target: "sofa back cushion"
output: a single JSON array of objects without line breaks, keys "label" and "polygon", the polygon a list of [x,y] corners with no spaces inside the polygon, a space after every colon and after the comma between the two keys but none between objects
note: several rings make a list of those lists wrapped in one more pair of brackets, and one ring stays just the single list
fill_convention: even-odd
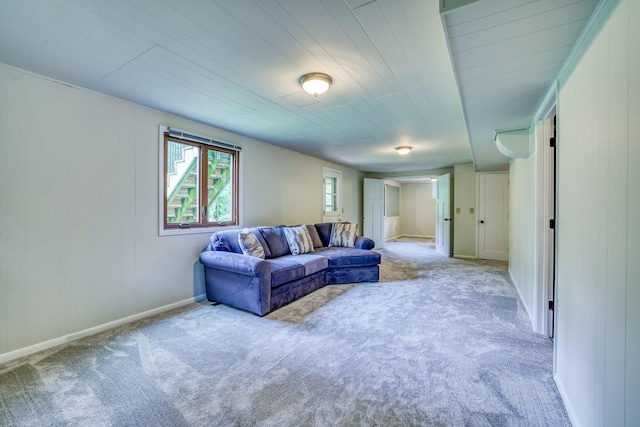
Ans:
[{"label": "sofa back cushion", "polygon": [[[226,252],[243,253],[242,249],[239,244],[238,237],[242,230],[236,229],[232,229],[230,230],[225,230],[219,231],[213,234],[210,240],[211,244],[210,245],[213,250]],[[263,248],[264,252],[266,258],[270,258],[271,254],[267,243],[260,232],[258,228],[251,228],[249,230],[258,240]]]},{"label": "sofa back cushion", "polygon": [[310,224],[306,225],[307,229],[308,229],[309,235],[313,244],[314,249],[317,248],[323,247],[322,241],[315,226]]},{"label": "sofa back cushion", "polygon": [[283,230],[284,226],[276,226],[272,227],[258,227],[258,229],[269,249],[268,254],[265,252],[266,258],[275,258],[289,254],[289,247]]},{"label": "sofa back cushion", "polygon": [[238,243],[238,235],[240,230],[235,229],[229,230],[218,231],[213,234],[210,239],[212,249],[216,251],[227,252],[242,253],[242,249],[240,247]]},{"label": "sofa back cushion", "polygon": [[318,233],[321,242],[323,247],[325,247],[329,246],[330,239],[331,235],[331,231],[333,223],[318,223],[320,224],[315,224],[315,227]]}]

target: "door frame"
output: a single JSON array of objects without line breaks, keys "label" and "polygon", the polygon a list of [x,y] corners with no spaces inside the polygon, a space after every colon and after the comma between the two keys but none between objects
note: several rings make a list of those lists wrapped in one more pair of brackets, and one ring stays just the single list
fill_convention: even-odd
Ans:
[{"label": "door frame", "polygon": [[[533,320],[535,332],[551,336],[553,325],[557,323],[557,280],[553,279],[553,270],[557,264],[557,220],[554,231],[550,233],[550,220],[555,219],[555,205],[558,197],[557,169],[555,175],[555,197],[553,177],[554,171],[558,164],[557,152],[555,158],[549,143],[549,139],[552,135],[553,118],[555,117],[556,129],[559,123],[557,111],[557,82],[555,82],[545,99],[535,118],[536,170],[536,206],[539,213],[536,217],[536,256],[534,274],[535,292]],[[554,301],[554,309],[549,316],[549,300]],[[557,131],[556,133],[556,148],[557,146]]]}]

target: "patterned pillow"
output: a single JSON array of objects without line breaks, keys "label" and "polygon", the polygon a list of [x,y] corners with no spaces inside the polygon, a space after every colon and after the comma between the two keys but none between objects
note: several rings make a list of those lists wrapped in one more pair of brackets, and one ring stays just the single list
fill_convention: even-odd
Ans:
[{"label": "patterned pillow", "polygon": [[248,228],[244,228],[238,235],[238,244],[242,250],[243,254],[265,259],[265,253],[263,248],[256,236],[250,232]]},{"label": "patterned pillow", "polygon": [[314,251],[314,246],[308,230],[306,226],[302,225],[303,226],[289,227],[284,227],[284,233],[292,255],[302,254],[312,252]]},{"label": "patterned pillow", "polygon": [[340,247],[355,247],[355,241],[357,233],[358,228],[358,224],[344,223],[334,223],[332,227],[331,235],[330,239],[329,246]]}]

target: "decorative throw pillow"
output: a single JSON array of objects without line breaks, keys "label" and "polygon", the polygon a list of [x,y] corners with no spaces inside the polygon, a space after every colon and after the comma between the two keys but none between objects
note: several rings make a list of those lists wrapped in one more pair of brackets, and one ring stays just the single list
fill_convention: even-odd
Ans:
[{"label": "decorative throw pillow", "polygon": [[290,227],[284,227],[284,233],[292,255],[302,254],[312,252],[314,251],[314,246],[307,228],[304,224],[300,226]]},{"label": "decorative throw pillow", "polygon": [[344,223],[334,223],[332,227],[331,235],[330,239],[329,246],[340,247],[355,247],[355,241],[357,233],[358,228],[358,224]]},{"label": "decorative throw pillow", "polygon": [[323,244],[321,239],[315,226],[310,224],[306,225],[313,244],[314,249],[315,248],[319,248],[323,247]]},{"label": "decorative throw pillow", "polygon": [[238,235],[238,244],[242,250],[243,254],[265,259],[265,253],[263,248],[256,236],[250,232],[248,228],[244,228]]}]

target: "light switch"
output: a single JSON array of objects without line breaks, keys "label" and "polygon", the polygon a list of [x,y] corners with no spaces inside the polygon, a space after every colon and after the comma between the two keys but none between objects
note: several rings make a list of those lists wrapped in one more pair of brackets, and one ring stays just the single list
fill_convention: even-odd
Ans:
[{"label": "light switch", "polygon": [[472,206],[470,209],[470,214],[474,214],[474,209]]},{"label": "light switch", "polygon": [[461,213],[461,208],[457,207],[456,209],[456,213],[459,214]]}]

